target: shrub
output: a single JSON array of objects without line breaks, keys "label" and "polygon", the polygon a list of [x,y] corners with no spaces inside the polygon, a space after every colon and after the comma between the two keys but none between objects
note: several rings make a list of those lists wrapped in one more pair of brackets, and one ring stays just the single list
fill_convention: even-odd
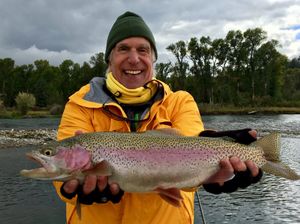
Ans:
[{"label": "shrub", "polygon": [[29,109],[35,106],[36,102],[36,100],[33,94],[28,93],[20,92],[15,99],[17,106],[17,108],[22,115],[26,115]]},{"label": "shrub", "polygon": [[58,104],[53,104],[55,105],[52,105],[49,111],[51,115],[61,115],[63,111],[63,107],[62,106]]},{"label": "shrub", "polygon": [[0,99],[0,112],[5,111],[5,108],[3,100]]}]

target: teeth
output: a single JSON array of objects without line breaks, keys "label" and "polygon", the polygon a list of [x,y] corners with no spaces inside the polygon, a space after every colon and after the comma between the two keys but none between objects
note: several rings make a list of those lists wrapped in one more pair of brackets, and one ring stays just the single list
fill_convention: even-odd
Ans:
[{"label": "teeth", "polygon": [[140,71],[142,70],[126,70],[128,71],[124,71],[129,74],[136,75],[142,72]]}]

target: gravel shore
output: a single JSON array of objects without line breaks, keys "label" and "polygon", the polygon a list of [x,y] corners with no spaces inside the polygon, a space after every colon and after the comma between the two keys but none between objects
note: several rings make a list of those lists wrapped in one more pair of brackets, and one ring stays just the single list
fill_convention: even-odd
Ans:
[{"label": "gravel shore", "polygon": [[15,147],[19,147],[27,145],[33,145],[42,144],[48,141],[55,140],[56,140],[56,138],[57,130],[51,129],[45,129],[25,130],[18,130],[13,129],[9,130],[0,130],[0,149],[7,148]]}]

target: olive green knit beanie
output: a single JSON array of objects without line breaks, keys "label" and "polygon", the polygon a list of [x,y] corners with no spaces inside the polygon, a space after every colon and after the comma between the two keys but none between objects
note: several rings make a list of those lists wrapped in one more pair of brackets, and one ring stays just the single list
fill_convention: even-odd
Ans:
[{"label": "olive green knit beanie", "polygon": [[155,57],[157,58],[157,51],[154,37],[151,31],[147,25],[142,18],[138,15],[134,13],[130,12],[125,12],[125,13],[119,16],[113,25],[110,31],[107,39],[105,56],[105,60],[108,64],[109,58],[109,56],[111,51],[118,42],[127,38],[132,37],[143,37],[147,39],[150,43],[153,48],[155,53]]}]

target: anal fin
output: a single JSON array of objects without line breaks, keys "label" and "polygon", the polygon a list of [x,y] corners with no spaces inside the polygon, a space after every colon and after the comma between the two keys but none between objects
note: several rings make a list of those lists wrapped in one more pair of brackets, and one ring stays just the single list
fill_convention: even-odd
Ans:
[{"label": "anal fin", "polygon": [[157,192],[158,192],[161,198],[170,204],[176,207],[180,207],[181,204],[180,204],[183,199],[181,195],[180,190],[176,188],[162,189],[164,188],[158,188],[154,190]]}]

